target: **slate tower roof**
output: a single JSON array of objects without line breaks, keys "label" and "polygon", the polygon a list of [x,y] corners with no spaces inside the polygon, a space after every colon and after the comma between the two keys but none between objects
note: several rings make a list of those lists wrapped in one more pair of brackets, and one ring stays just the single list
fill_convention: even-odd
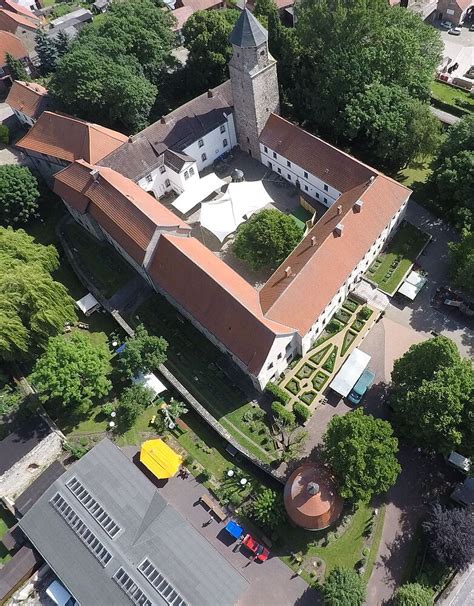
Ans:
[{"label": "slate tower roof", "polygon": [[252,48],[257,47],[268,41],[268,33],[265,29],[249,10],[245,8],[240,15],[229,37],[230,43],[241,48]]}]

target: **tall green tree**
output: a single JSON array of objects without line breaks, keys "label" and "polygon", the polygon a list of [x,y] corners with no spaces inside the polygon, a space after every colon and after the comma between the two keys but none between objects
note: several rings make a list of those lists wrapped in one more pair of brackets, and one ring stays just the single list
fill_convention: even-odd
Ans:
[{"label": "tall green tree", "polygon": [[253,518],[259,523],[270,529],[274,529],[281,525],[286,519],[285,511],[281,492],[277,492],[268,488],[262,488],[251,503],[251,517]]},{"label": "tall green tree", "polygon": [[460,241],[449,243],[450,263],[450,275],[453,285],[459,288],[469,295],[474,297],[474,233],[464,232]]},{"label": "tall green tree", "polygon": [[374,495],[386,492],[395,482],[401,469],[396,456],[398,449],[398,441],[393,436],[392,426],[387,421],[376,419],[370,415],[366,415],[360,409],[347,415],[333,417],[328,425],[323,441],[323,451],[326,462],[330,465],[339,481],[341,496],[354,502],[369,502]]},{"label": "tall green tree", "polygon": [[58,50],[53,38],[48,37],[43,29],[38,29],[35,36],[35,50],[38,56],[41,72],[44,76],[52,72],[56,69],[58,58]]},{"label": "tall green tree", "polygon": [[233,246],[236,256],[247,262],[255,269],[266,267],[274,268],[280,264],[296,246],[302,238],[303,231],[290,216],[286,215],[275,209],[265,209],[253,215],[247,222],[239,226]]},{"label": "tall green tree", "polygon": [[37,181],[28,168],[13,164],[0,166],[0,224],[7,225],[18,225],[26,222],[36,214],[38,207],[38,200],[39,194]]},{"label": "tall green tree", "polygon": [[67,53],[69,49],[71,44],[71,40],[65,31],[60,30],[54,40],[54,44],[56,51],[58,60]]},{"label": "tall green tree", "polygon": [[82,408],[87,408],[91,406],[94,400],[105,396],[110,391],[111,383],[108,377],[111,371],[110,359],[111,355],[108,347],[104,344],[94,344],[88,335],[75,332],[68,337],[61,335],[50,338],[45,352],[36,362],[31,379],[37,390],[42,401],[54,400],[67,407]]},{"label": "tall green tree", "polygon": [[53,246],[45,246],[35,243],[33,239],[22,230],[0,228],[0,359],[15,360],[33,357],[46,345],[49,337],[57,334],[63,327],[65,322],[76,319],[74,302],[63,285],[55,281],[51,274],[59,265],[57,252]]},{"label": "tall green tree", "polygon": [[117,419],[119,431],[123,433],[132,427],[138,417],[152,401],[153,397],[153,392],[146,386],[139,384],[135,384],[124,389],[120,397],[117,412]]},{"label": "tall green tree", "polygon": [[323,590],[324,602],[325,606],[362,606],[365,599],[365,585],[362,579],[355,570],[339,567],[335,567],[329,574],[324,583]]},{"label": "tall green tree", "polygon": [[120,355],[118,366],[120,371],[125,377],[130,379],[141,373],[146,374],[154,371],[162,364],[166,361],[166,352],[168,344],[164,338],[150,335],[143,325],[140,325],[136,328],[134,337],[130,337],[126,341],[124,350]]},{"label": "tall green tree", "polygon": [[407,583],[398,588],[395,592],[393,602],[395,606],[433,606],[433,592],[428,588],[418,583]]},{"label": "tall green tree", "polygon": [[30,81],[30,77],[24,65],[21,60],[14,57],[8,53],[6,55],[6,63],[11,75],[13,80]]},{"label": "tall green tree", "polygon": [[231,9],[216,11],[199,11],[195,13],[188,19],[183,27],[184,46],[188,49],[189,53],[186,69],[189,83],[196,92],[201,92],[220,84],[228,78],[228,65],[231,55],[231,46],[229,42],[229,36],[238,17],[238,11]]},{"label": "tall green tree", "polygon": [[399,435],[419,446],[443,453],[447,453],[458,448],[467,455],[474,454],[474,444],[471,438],[474,434],[474,373],[471,361],[461,357],[455,342],[445,337],[439,336],[412,346],[404,355],[395,362],[392,374],[392,390],[391,399],[394,410],[394,423]]}]

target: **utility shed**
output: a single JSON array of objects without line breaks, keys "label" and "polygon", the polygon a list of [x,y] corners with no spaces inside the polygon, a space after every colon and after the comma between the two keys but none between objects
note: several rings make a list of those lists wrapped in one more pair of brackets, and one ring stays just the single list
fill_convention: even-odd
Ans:
[{"label": "utility shed", "polygon": [[109,440],[104,439],[55,481],[19,522],[20,527],[53,570],[61,582],[77,601],[84,606],[117,606],[135,604],[142,606],[216,606],[230,606],[238,602],[240,595],[248,588],[248,582],[206,540],[195,528],[164,500],[150,480]]},{"label": "utility shed", "polygon": [[341,368],[334,379],[330,384],[330,388],[337,392],[337,393],[346,398],[370,362],[371,356],[356,348],[350,355]]}]

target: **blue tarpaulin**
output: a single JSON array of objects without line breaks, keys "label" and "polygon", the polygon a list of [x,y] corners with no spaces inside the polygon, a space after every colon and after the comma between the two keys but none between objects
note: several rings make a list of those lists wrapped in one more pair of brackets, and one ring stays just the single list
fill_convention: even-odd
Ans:
[{"label": "blue tarpaulin", "polygon": [[121,345],[115,350],[117,354],[119,354],[123,352],[126,346],[125,342],[124,344]]},{"label": "blue tarpaulin", "polygon": [[237,539],[242,535],[244,531],[243,528],[234,521],[231,520],[226,524],[225,529],[231,536]]}]

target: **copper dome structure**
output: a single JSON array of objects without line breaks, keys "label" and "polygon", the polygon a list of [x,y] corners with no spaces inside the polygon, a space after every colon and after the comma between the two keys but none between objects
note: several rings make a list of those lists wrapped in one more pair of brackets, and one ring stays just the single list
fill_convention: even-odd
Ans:
[{"label": "copper dome structure", "polygon": [[284,503],[288,516],[295,524],[308,530],[320,530],[328,527],[339,518],[343,507],[343,501],[336,491],[335,484],[330,474],[324,467],[309,463],[297,468],[291,475],[286,483],[284,490]]}]

